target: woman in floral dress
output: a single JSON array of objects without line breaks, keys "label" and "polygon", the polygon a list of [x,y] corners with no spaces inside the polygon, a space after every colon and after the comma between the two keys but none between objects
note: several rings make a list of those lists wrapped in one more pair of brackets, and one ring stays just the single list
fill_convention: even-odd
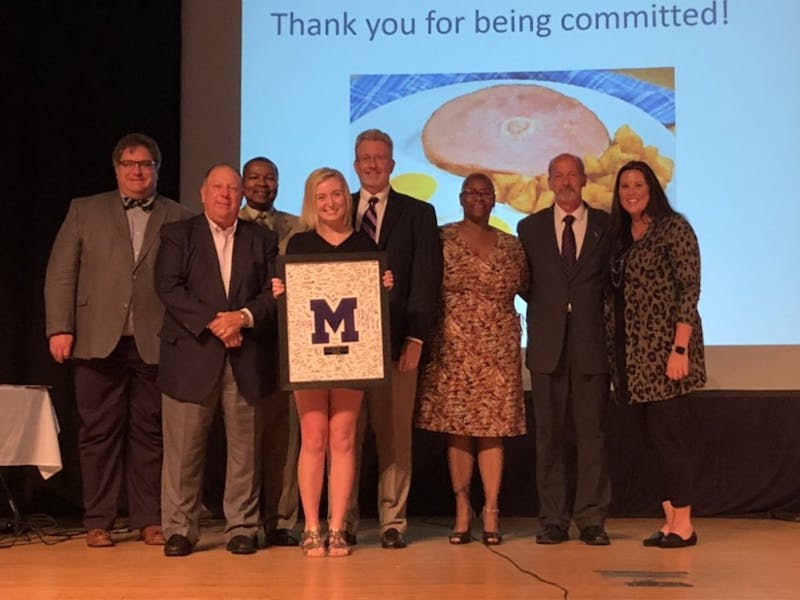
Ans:
[{"label": "woman in floral dress", "polygon": [[473,514],[470,502],[470,483],[476,455],[484,490],[485,503],[482,513],[484,529],[483,542],[490,545],[500,544],[498,499],[503,466],[503,437],[522,435],[526,432],[521,370],[520,325],[513,298],[527,288],[527,267],[524,252],[517,238],[491,226],[488,221],[496,199],[492,179],[483,173],[472,173],[463,182],[460,198],[464,220],[441,227],[444,258],[441,310],[439,324],[431,343],[430,358],[423,371],[415,423],[418,428],[447,433],[449,470],[456,502],[456,519],[449,540],[456,545],[471,541],[470,527]]}]

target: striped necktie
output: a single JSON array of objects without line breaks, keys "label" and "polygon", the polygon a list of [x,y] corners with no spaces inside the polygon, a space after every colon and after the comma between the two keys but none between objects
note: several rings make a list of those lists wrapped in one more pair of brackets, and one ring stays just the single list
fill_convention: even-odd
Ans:
[{"label": "striped necktie", "polygon": [[364,231],[377,243],[378,239],[377,230],[377,214],[376,205],[378,201],[378,198],[373,196],[368,200],[368,207],[362,217],[361,229]]}]

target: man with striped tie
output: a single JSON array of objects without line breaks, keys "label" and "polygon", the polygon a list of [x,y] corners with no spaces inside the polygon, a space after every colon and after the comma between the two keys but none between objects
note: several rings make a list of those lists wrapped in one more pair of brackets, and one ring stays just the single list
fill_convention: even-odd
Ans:
[{"label": "man with striped tie", "polygon": [[[379,469],[378,504],[382,547],[398,549],[406,547],[405,532],[407,527],[406,508],[411,476],[411,437],[418,365],[424,343],[435,323],[442,276],[442,255],[435,212],[431,205],[396,191],[390,186],[390,176],[394,166],[392,141],[388,134],[376,129],[361,132],[356,140],[354,167],[362,187],[353,196],[356,229],[362,229],[372,236],[380,250],[387,252],[387,266],[395,276],[390,296],[390,327],[393,368],[390,382],[367,392],[364,406],[375,434]],[[358,475],[350,500],[346,526],[348,543],[355,544],[358,521]],[[357,473],[360,466],[360,450],[364,427],[359,428]]]}]

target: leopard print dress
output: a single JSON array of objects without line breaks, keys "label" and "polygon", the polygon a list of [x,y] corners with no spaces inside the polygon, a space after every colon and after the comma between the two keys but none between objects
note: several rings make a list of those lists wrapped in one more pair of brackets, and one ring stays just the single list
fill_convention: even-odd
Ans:
[{"label": "leopard print dress", "polygon": [[525,255],[519,240],[514,236],[498,231],[495,246],[486,258],[478,257],[462,239],[455,224],[442,226],[444,266],[440,320],[431,343],[431,354],[420,378],[420,394],[415,417],[415,425],[421,429],[470,436],[517,436],[526,432],[521,373],[520,320],[514,306],[515,295],[526,289],[528,272]]},{"label": "leopard print dress", "polygon": [[[700,292],[700,253],[695,233],[685,218],[677,213],[653,223],[646,235],[632,245],[624,255],[615,259],[612,265],[612,288],[607,296],[606,317],[612,374],[617,396],[633,403],[658,401],[683,395],[703,387],[706,380],[702,326],[697,306]],[[689,375],[678,381],[672,381],[666,375],[666,364],[673,347],[676,325],[679,321],[693,326],[689,347]]]}]

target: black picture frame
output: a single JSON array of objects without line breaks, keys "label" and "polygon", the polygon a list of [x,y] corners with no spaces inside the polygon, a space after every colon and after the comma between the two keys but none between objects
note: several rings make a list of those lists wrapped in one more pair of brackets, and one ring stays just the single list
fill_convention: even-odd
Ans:
[{"label": "black picture frame", "polygon": [[389,293],[382,284],[382,275],[386,269],[385,251],[325,254],[301,254],[278,257],[276,263],[277,275],[285,284],[285,293],[278,297],[278,322],[280,385],[283,390],[342,387],[359,388],[373,387],[388,382],[391,371],[391,353],[389,323]]}]

